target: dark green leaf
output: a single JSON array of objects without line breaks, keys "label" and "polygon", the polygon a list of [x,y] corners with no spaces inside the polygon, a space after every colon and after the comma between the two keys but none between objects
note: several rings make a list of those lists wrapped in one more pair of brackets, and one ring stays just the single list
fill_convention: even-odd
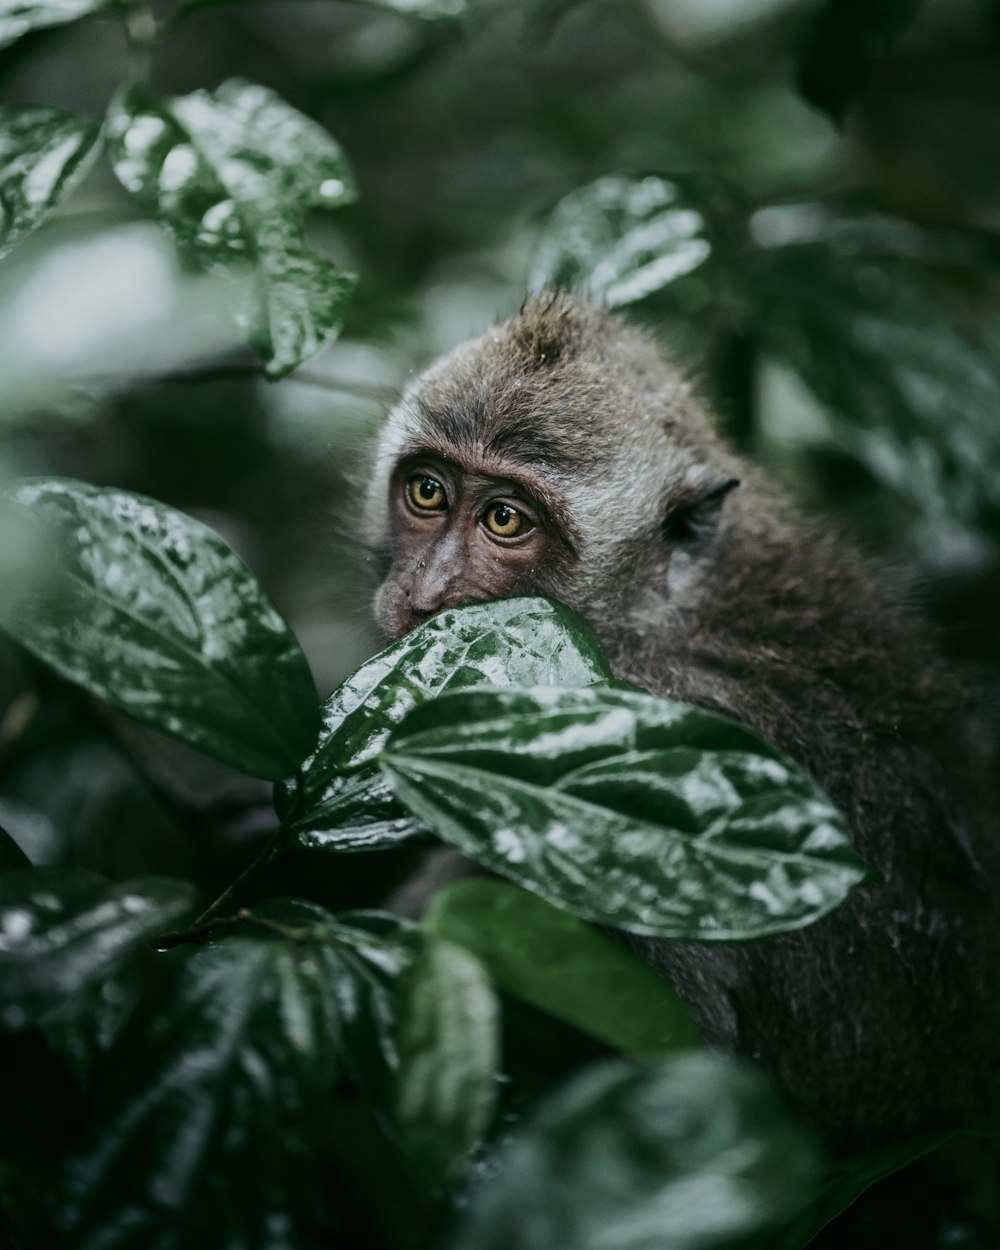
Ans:
[{"label": "dark green leaf", "polygon": [[375,913],[347,913],[330,929],[324,957],[340,1008],[345,1062],[403,1155],[408,1171],[422,1188],[432,1192],[460,1169],[490,1123],[496,1096],[497,1048],[497,1005],[490,984],[479,964],[462,950],[393,918]]},{"label": "dark green leaf", "polygon": [[315,742],[319,711],[311,675],[298,643],[246,567],[212,530],[176,511],[140,496],[61,479],[38,479],[21,483],[5,494],[48,526],[59,543],[53,575],[0,602],[0,626],[66,677],[163,732],[253,775],[274,779],[292,771]]},{"label": "dark green leaf", "polygon": [[115,172],[123,184],[174,237],[183,256],[196,270],[241,280],[238,321],[272,377],[280,377],[331,341],[342,324],[355,279],[309,248],[303,224],[310,209],[336,207],[355,198],[354,181],[338,145],[327,132],[265,88],[232,79],[214,90],[166,100],[153,99],[134,89],[119,96],[109,112],[108,132]]},{"label": "dark green leaf", "polygon": [[671,986],[626,947],[573,916],[520,889],[495,880],[479,879],[457,882],[436,894],[422,922],[427,929],[473,952],[482,961],[502,990],[622,1051],[634,1058],[651,1061],[700,1045],[700,1038],[687,1009]]},{"label": "dark green leaf", "polygon": [[534,291],[566,287],[584,293],[601,306],[616,308],[635,302],[702,266],[713,253],[705,218],[687,190],[675,181],[650,176],[639,180],[607,176],[566,196],[553,212],[539,244],[529,284]]},{"label": "dark green leaf", "polygon": [[768,348],[792,366],[831,412],[833,438],[883,483],[907,499],[933,530],[958,522],[973,527],[982,508],[1000,508],[1000,480],[992,467],[1000,461],[1000,423],[996,419],[996,398],[1000,385],[1000,371],[991,344],[951,306],[943,291],[917,266],[882,256],[865,255],[852,248],[817,242],[767,248],[761,253],[754,282]]},{"label": "dark green leaf", "polygon": [[595,1250],[708,1250],[793,1216],[809,1198],[816,1171],[817,1151],[807,1132],[794,1122],[759,1076],[719,1057],[696,1055],[676,1059],[648,1073],[613,1062],[588,1071],[552,1097],[501,1154],[498,1174],[475,1192],[451,1250],[552,1250],[556,1247]]},{"label": "dark green leaf", "polygon": [[837,905],[868,873],[852,848],[838,813],[804,773],[749,730],[697,708],[621,688],[597,686],[582,690],[472,691],[445,695],[412,711],[391,739],[381,766],[402,801],[439,835],[496,872],[589,919],[638,932],[669,937],[736,940],[784,932],[813,922]]},{"label": "dark green leaf", "polygon": [[871,1185],[931,1152],[952,1138],[955,1134],[939,1133],[913,1137],[857,1155],[833,1161],[821,1172],[818,1197],[784,1229],[777,1235],[761,1243],[761,1250],[800,1250],[809,1244],[822,1228],[851,1206]]},{"label": "dark green leaf", "polygon": [[45,27],[69,23],[88,14],[120,7],[120,0],[0,0],[0,47],[10,44],[31,31]]},{"label": "dark green leaf", "polygon": [[18,845],[4,829],[0,828],[0,872],[28,867],[30,867],[30,861]]},{"label": "dark green leaf", "polygon": [[839,122],[858,90],[862,88],[877,64],[889,51],[893,42],[903,31],[923,6],[924,0],[826,0],[815,17],[807,39],[800,67],[800,87],[804,97]]},{"label": "dark green leaf", "polygon": [[[100,126],[89,119],[56,109],[37,106],[0,107],[0,257],[40,224],[76,185],[87,171],[96,152]],[[0,0],[0,44],[3,31],[3,8]]]},{"label": "dark green leaf", "polygon": [[0,874],[0,1027],[14,1030],[32,1026],[69,996],[85,989],[126,959],[137,946],[174,926],[193,909],[196,891],[189,883],[158,878],[145,878],[123,883],[109,883],[87,872],[69,869],[41,868]]},{"label": "dark green leaf", "polygon": [[[398,13],[428,20],[461,16],[467,9],[469,0],[349,0],[365,8]],[[184,14],[218,6],[225,3],[232,3],[234,0],[180,0],[178,7],[178,14]]]},{"label": "dark green leaf", "polygon": [[197,1245],[227,1250],[290,1250],[303,1244],[305,1230],[318,1216],[312,1208],[322,1145],[333,1113],[337,1019],[332,987],[319,958],[317,943],[262,930],[249,935],[234,935],[210,947],[184,948],[162,957],[174,965],[166,985],[160,986],[108,1055],[104,1082],[99,1089],[103,1112],[71,1166],[62,1220],[76,1250],[118,1250],[141,1246],[150,1250],[186,1250]]},{"label": "dark green leaf", "polygon": [[323,709],[324,726],[316,752],[303,765],[301,778],[292,779],[276,790],[276,810],[294,829],[302,845],[345,850],[386,846],[419,831],[420,825],[402,809],[378,772],[377,757],[392,730],[411,708],[445,691],[484,685],[499,686],[536,684],[582,686],[610,678],[610,672],[591,627],[568,608],[540,599],[520,598],[471,605],[441,613],[366,663],[335,691]]}]

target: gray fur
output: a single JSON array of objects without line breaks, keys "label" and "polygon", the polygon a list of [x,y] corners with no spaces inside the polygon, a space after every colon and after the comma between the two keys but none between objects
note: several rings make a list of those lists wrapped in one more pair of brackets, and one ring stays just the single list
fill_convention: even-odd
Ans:
[{"label": "gray fur", "polygon": [[[996,772],[964,689],[933,655],[920,630],[856,556],[830,536],[801,523],[757,472],[726,447],[691,388],[645,335],[567,295],[532,300],[514,319],[451,353],[416,381],[392,416],[380,444],[367,513],[374,545],[390,543],[384,509],[389,474],[401,451],[428,445],[516,472],[518,465],[544,477],[558,497],[570,555],[517,590],[547,593],[575,607],[595,624],[616,673],[662,695],[704,706],[751,725],[805,767],[846,814],[860,854],[885,876],[885,886],[860,888],[831,916],[799,933],[749,944],[716,945],[628,938],[685,996],[710,1044],[754,1057],[775,1075],[803,1114],[836,1146],[864,1146],[905,1131],[967,1123],[981,1110],[994,1055],[997,952]],[[697,500],[715,500],[699,518]]]}]

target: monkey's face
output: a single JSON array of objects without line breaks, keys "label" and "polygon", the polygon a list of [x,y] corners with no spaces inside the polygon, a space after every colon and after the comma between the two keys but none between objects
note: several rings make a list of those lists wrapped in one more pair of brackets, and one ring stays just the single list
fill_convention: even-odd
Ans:
[{"label": "monkey's face", "polygon": [[544,484],[529,473],[499,473],[500,464],[486,460],[462,464],[429,450],[403,456],[396,464],[389,483],[389,571],[375,598],[378,623],[389,636],[395,639],[446,608],[525,593],[543,593],[547,587],[547,574],[554,563],[565,564],[572,554],[555,521]]}]

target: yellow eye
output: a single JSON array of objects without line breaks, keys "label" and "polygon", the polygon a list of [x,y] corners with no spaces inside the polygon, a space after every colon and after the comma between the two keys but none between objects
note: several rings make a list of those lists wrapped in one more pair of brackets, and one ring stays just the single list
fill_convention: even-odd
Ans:
[{"label": "yellow eye", "polygon": [[484,515],[484,522],[488,530],[494,535],[507,538],[518,536],[531,528],[530,523],[524,515],[514,508],[506,504],[498,502],[489,505]]},{"label": "yellow eye", "polygon": [[447,505],[447,499],[443,486],[435,479],[429,476],[421,474],[415,474],[407,480],[407,494],[410,501],[417,508],[427,511],[444,509]]}]

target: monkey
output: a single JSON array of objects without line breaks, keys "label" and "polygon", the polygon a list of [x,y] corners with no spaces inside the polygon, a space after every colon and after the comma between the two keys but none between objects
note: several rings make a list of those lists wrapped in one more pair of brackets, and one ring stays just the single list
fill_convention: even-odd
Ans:
[{"label": "monkey", "polygon": [[882,876],[882,884],[858,886],[830,915],[794,933],[737,944],[622,936],[682,994],[708,1046],[746,1057],[765,1068],[833,1151],[859,1150],[906,1134],[973,1123],[985,1104],[996,1040],[997,851],[991,822],[997,810],[989,742],[963,683],[938,659],[922,625],[881,573],[826,527],[802,519],[761,470],[733,451],[695,388],[647,333],[567,292],[531,297],[515,316],[439,359],[408,387],[377,438],[364,522],[382,569],[374,607],[381,630],[394,640],[447,607],[518,595],[544,595],[574,608],[594,626],[615,674],[659,695],[699,706],[749,726],[804,768],[843,812],[860,856]]}]

